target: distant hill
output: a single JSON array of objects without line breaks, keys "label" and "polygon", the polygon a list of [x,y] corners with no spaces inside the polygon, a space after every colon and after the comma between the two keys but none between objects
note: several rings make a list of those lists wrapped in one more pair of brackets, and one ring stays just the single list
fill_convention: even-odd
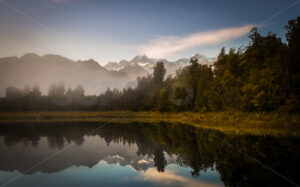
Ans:
[{"label": "distant hill", "polygon": [[84,88],[87,94],[98,94],[108,88],[106,87],[115,88],[123,88],[129,80],[127,74],[120,72],[108,70],[101,66],[95,61],[91,59],[86,61],[73,61],[64,57],[56,55],[49,55],[39,56],[35,54],[27,54],[19,58],[17,57],[12,57],[0,58],[0,96],[5,95],[5,89],[9,86],[15,86],[21,88],[25,87],[25,85],[32,86],[36,84],[40,86],[42,93],[47,94],[50,84],[63,82],[67,87],[74,87],[81,84]]}]

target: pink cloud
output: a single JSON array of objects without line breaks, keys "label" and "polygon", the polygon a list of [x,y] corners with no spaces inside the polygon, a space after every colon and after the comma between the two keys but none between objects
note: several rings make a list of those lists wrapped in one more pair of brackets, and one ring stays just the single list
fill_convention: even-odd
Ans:
[{"label": "pink cloud", "polygon": [[252,27],[256,25],[246,25],[239,27],[234,27],[222,29],[196,33],[182,37],[172,36],[167,36],[161,37],[151,41],[147,44],[138,47],[141,53],[143,53],[153,58],[163,58],[168,57],[172,55],[177,52],[187,49],[199,46],[210,45],[216,44],[230,40],[236,38],[238,38],[248,33]]}]

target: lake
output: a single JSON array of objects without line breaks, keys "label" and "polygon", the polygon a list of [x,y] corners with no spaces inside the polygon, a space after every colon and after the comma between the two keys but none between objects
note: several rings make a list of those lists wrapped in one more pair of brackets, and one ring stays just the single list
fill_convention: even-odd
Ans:
[{"label": "lake", "polygon": [[145,123],[122,123],[72,122],[57,122],[39,123],[22,123],[0,124],[0,185],[15,186],[87,186],[91,187],[97,186],[198,186],[293,186],[300,183],[299,163],[300,153],[299,149],[300,138],[284,136],[266,136],[227,134],[217,131],[198,128],[182,124],[157,123],[153,124]]}]

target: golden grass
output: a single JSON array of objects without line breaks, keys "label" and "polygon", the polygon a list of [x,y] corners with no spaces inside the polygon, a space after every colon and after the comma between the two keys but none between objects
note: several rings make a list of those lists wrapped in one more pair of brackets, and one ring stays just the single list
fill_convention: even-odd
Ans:
[{"label": "golden grass", "polygon": [[168,122],[169,123],[180,123],[208,129],[219,130],[226,133],[245,134],[243,133],[259,135],[273,135],[277,136],[281,135],[294,136],[300,136],[300,115],[296,114],[292,115],[291,114],[269,113],[255,113],[233,112],[207,113],[186,112],[180,113],[170,113],[148,112],[115,111],[107,112],[94,112],[72,111],[67,111],[63,112],[0,112],[0,123],[29,122],[46,122],[69,121],[81,121],[106,122],[111,121],[121,123],[141,122],[148,123]]}]

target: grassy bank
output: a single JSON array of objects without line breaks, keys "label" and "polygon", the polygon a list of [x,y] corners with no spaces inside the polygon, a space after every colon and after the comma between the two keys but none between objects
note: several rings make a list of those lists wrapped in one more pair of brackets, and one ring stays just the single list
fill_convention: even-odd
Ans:
[{"label": "grassy bank", "polygon": [[191,112],[175,113],[142,112],[119,111],[105,112],[91,112],[70,111],[66,112],[0,112],[0,123],[32,122],[44,122],[67,121],[92,121],[107,122],[111,121],[121,123],[140,122],[155,123],[162,122],[179,123],[191,125],[208,129],[213,129],[222,131],[228,133],[246,133],[260,135],[279,135],[300,136],[300,115],[296,115],[276,113],[255,113],[233,112],[207,113],[195,113]]}]

